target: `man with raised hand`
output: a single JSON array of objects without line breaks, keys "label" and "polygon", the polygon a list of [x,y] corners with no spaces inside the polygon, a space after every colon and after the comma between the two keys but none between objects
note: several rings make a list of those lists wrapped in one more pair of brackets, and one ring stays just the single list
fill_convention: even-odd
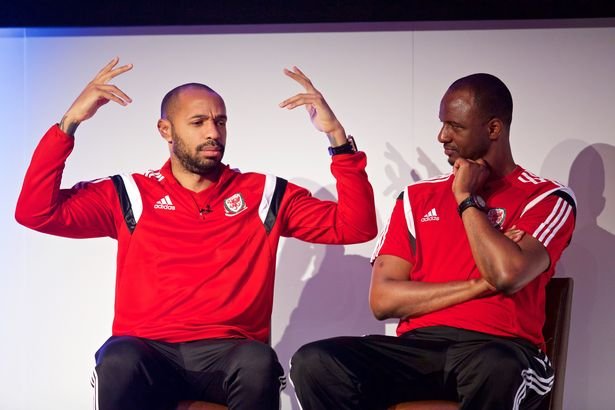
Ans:
[{"label": "man with raised hand", "polygon": [[283,371],[272,348],[268,345],[277,246],[282,235],[316,243],[344,244],[368,241],[377,234],[373,192],[365,171],[366,155],[358,150],[313,83],[297,67],[283,72],[306,90],[279,104],[288,109],[305,106],[315,127],[328,136],[332,158],[331,171],[337,182],[338,202],[314,199],[308,191],[277,176],[235,171],[222,162],[227,141],[225,104],[221,96],[205,84],[191,83],[175,87],[162,100],[158,131],[169,147],[170,158],[160,169],[80,183],[69,189],[59,188],[65,162],[74,146],[76,128],[109,101],[125,106],[133,100],[110,81],[133,68],[131,64],[120,66],[116,57],[85,88],[58,123],[50,128],[36,148],[17,204],[16,217],[21,224],[44,233],[77,238],[108,236],[118,241],[115,306],[112,336],[97,352],[94,379],[96,409],[108,410],[172,410],[179,400],[203,400],[224,404],[233,409],[279,409],[279,393],[284,384]]}]

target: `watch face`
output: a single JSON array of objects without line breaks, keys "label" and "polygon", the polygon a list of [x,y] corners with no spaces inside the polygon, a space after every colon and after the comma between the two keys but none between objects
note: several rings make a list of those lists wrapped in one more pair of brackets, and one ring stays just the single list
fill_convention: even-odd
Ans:
[{"label": "watch face", "polygon": [[475,195],[474,200],[475,198],[475,201],[480,208],[485,209],[486,207],[486,203],[484,199],[479,195]]}]

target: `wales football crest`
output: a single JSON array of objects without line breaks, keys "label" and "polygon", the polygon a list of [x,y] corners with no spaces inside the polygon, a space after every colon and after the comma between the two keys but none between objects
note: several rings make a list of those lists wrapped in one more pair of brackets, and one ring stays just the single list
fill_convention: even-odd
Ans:
[{"label": "wales football crest", "polygon": [[501,230],[505,220],[506,214],[506,210],[503,208],[493,208],[488,211],[487,215],[488,219],[494,228]]},{"label": "wales football crest", "polygon": [[234,216],[242,212],[247,209],[247,206],[244,199],[239,192],[224,200],[225,216]]}]

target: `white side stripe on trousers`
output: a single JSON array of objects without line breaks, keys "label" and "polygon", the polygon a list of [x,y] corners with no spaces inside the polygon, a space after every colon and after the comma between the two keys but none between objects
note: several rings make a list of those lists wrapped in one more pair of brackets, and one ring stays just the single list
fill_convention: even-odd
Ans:
[{"label": "white side stripe on trousers", "polygon": [[521,372],[523,380],[516,394],[513,406],[513,410],[519,410],[521,403],[526,396],[528,389],[534,390],[538,395],[545,395],[551,391],[554,380],[554,376],[547,378],[541,377],[531,369],[526,369]]},{"label": "white side stripe on trousers", "polygon": [[94,368],[91,378],[90,383],[93,388],[94,392],[93,393],[93,409],[95,410],[99,410],[98,397],[98,379],[97,374],[95,369]]}]

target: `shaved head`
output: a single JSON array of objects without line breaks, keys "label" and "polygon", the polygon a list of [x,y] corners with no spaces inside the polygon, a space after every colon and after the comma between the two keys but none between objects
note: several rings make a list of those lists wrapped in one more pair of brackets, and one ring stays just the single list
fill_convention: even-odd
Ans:
[{"label": "shaved head", "polygon": [[193,89],[199,89],[219,96],[219,94],[211,88],[206,85],[199,83],[187,83],[176,87],[168,92],[164,97],[161,104],[161,119],[168,119],[172,116],[175,111],[177,107],[177,103],[180,95],[184,90]]}]

